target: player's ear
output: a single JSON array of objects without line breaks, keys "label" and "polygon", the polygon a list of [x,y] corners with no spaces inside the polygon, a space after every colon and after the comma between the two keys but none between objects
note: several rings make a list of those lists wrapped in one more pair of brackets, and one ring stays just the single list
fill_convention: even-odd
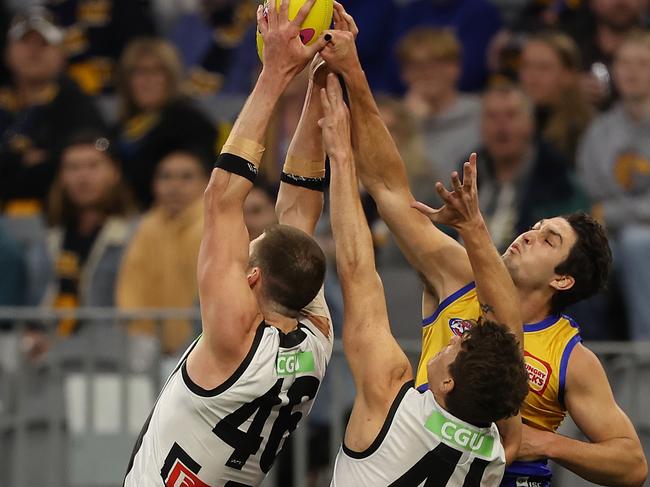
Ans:
[{"label": "player's ear", "polygon": [[261,275],[260,268],[258,267],[254,267],[249,270],[247,274],[247,278],[249,286],[251,289],[255,287],[260,281]]},{"label": "player's ear", "polygon": [[564,275],[560,276],[557,276],[551,281],[549,285],[554,289],[558,291],[566,291],[572,288],[575,284],[575,280],[572,276],[568,275]]},{"label": "player's ear", "polygon": [[441,391],[446,395],[452,392],[455,386],[455,382],[451,376],[447,376],[441,383]]}]

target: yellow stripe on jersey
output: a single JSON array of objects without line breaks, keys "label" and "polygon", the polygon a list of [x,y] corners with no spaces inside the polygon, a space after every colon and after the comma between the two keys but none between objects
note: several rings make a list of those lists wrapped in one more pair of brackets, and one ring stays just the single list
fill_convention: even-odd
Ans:
[{"label": "yellow stripe on jersey", "polygon": [[[566,369],[571,351],[580,340],[579,330],[576,324],[568,316],[551,316],[538,323],[524,325],[524,335],[525,361],[529,376],[529,392],[521,411],[524,422],[539,429],[555,431],[562,421],[567,411],[563,402]],[[461,335],[480,318],[480,308],[474,283],[470,283],[441,302],[435,314],[423,320],[423,347],[417,373],[416,381],[419,391],[427,388],[427,378],[426,363],[437,353],[449,343],[453,335]]]}]

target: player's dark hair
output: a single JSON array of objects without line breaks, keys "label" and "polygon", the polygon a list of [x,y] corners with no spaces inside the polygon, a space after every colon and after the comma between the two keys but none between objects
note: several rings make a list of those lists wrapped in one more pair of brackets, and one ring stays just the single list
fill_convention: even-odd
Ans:
[{"label": "player's dark hair", "polygon": [[304,232],[294,227],[278,224],[265,229],[264,237],[255,246],[250,261],[250,265],[261,269],[264,286],[263,291],[266,297],[274,303],[282,307],[282,311],[291,315],[296,315],[315,298],[323,284],[325,274],[326,262],[325,255],[314,239]]},{"label": "player's dark hair", "polygon": [[612,256],[607,237],[603,228],[598,222],[588,215],[582,212],[578,212],[563,216],[569,223],[577,235],[577,240],[566,259],[554,269],[556,274],[573,276],[575,283],[571,288],[565,291],[559,291],[554,294],[551,301],[551,311],[557,315],[570,305],[597,293],[606,287],[612,260]]},{"label": "player's dark hair", "polygon": [[463,421],[477,425],[485,425],[517,414],[528,392],[528,377],[525,367],[523,356],[515,336],[503,326],[490,321],[482,321],[480,325],[474,326],[464,334],[461,349],[453,363],[449,364],[449,371],[454,381],[454,387],[444,400],[450,413]]}]

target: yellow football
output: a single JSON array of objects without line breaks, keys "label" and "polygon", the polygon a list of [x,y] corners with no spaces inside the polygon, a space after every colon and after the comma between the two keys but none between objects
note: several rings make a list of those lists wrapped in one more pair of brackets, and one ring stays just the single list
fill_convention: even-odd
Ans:
[{"label": "yellow football", "polygon": [[[329,29],[332,21],[333,11],[333,0],[317,0],[301,27],[300,37],[304,45],[311,45],[316,41],[323,31]],[[290,0],[288,16],[290,20],[294,18],[307,0]],[[261,61],[263,59],[264,40],[258,30],[256,38],[258,54]],[[281,0],[275,0],[276,10],[280,8]],[[266,9],[270,5],[273,0],[268,0]]]}]

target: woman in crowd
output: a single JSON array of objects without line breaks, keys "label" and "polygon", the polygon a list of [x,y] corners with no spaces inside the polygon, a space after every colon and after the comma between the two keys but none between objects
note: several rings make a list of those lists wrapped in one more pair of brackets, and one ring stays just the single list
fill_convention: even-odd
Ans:
[{"label": "woman in crowd", "polygon": [[191,144],[206,153],[214,153],[216,140],[215,129],[206,117],[181,95],[182,66],[177,52],[173,46],[163,39],[143,38],[134,41],[127,47],[121,58],[118,76],[118,84],[120,119],[117,136],[118,147],[123,163],[126,178],[132,185],[139,204],[145,210],[152,204],[151,185],[156,164],[170,148],[183,144]]},{"label": "woman in crowd", "polygon": [[573,40],[566,35],[558,32],[547,32],[532,37],[524,44],[519,74],[523,89],[534,103],[538,134],[542,139],[551,144],[569,160],[574,165],[577,142],[592,118],[592,108],[580,88],[581,61],[579,51]]},{"label": "woman in crowd", "polygon": [[[48,245],[51,267],[43,304],[59,308],[74,308],[80,306],[115,306],[114,291],[120,260],[133,228],[133,207],[131,195],[121,177],[120,163],[114,154],[109,140],[100,134],[88,132],[75,135],[63,149],[58,176],[50,192]],[[59,333],[64,336],[72,333],[78,324],[73,320],[62,320],[58,326]]]}]

